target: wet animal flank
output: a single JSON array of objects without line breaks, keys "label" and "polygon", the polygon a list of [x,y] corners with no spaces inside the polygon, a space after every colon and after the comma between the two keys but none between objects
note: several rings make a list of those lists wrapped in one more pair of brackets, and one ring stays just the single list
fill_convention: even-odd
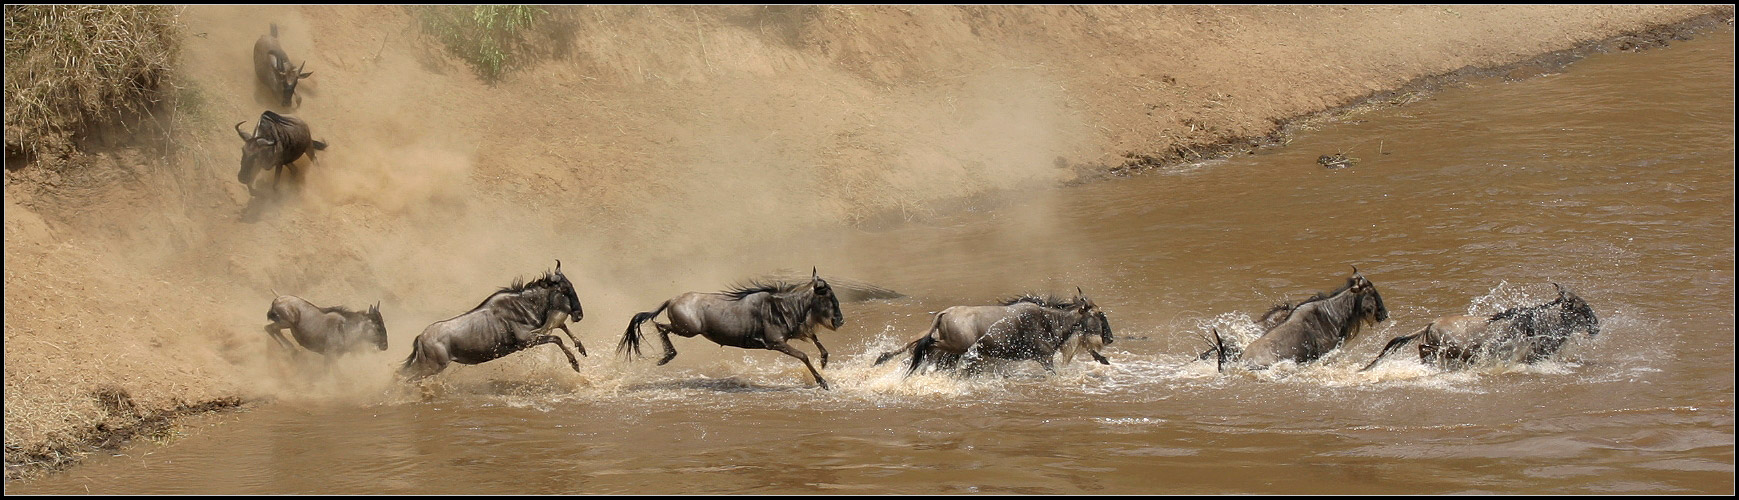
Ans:
[{"label": "wet animal flank", "polygon": [[1001,359],[1037,361],[1049,371],[1055,371],[1050,358],[1063,343],[1081,335],[1091,327],[1087,323],[1098,323],[1097,306],[1082,293],[1064,308],[1053,308],[1034,301],[1011,299],[1003,305],[950,307],[936,314],[928,332],[899,349],[882,354],[874,362],[878,365],[909,351],[912,357],[906,375],[914,373],[922,366],[925,358],[933,356],[938,365],[952,366],[970,349],[977,347],[980,354]]},{"label": "wet animal flank", "polygon": [[[617,349],[620,354],[639,356],[642,339],[640,325],[651,319],[666,350],[658,365],[664,365],[677,355],[670,339],[671,334],[687,337],[702,336],[720,345],[750,349],[767,349],[784,353],[802,361],[823,390],[830,387],[803,352],[790,345],[790,340],[809,339],[819,350],[821,367],[826,368],[828,353],[813,328],[818,325],[834,331],[843,325],[844,317],[837,298],[829,284],[813,270],[809,283],[753,284],[720,293],[687,292],[664,302],[652,311],[639,313],[633,316]],[[654,318],[668,310],[668,323],[658,323]]]},{"label": "wet animal flank", "polygon": [[1589,305],[1579,296],[1558,284],[1552,283],[1559,295],[1552,301],[1534,306],[1512,308],[1490,316],[1474,316],[1458,315],[1438,318],[1416,333],[1392,339],[1362,371],[1372,369],[1385,357],[1416,339],[1420,341],[1418,352],[1421,361],[1448,368],[1459,366],[1481,360],[1535,362],[1545,359],[1558,351],[1576,331],[1585,331],[1591,337],[1599,334],[1599,320]]},{"label": "wet animal flank", "polygon": [[312,139],[311,131],[306,122],[293,116],[281,115],[268,110],[263,113],[252,134],[241,132],[239,121],[235,126],[238,136],[244,141],[240,169],[236,180],[249,187],[252,194],[252,181],[260,170],[273,169],[273,191],[277,190],[282,169],[289,166],[304,154],[314,161],[316,151],[323,150],[328,146],[325,142]]},{"label": "wet animal flank", "polygon": [[305,59],[299,66],[293,67],[278,38],[278,30],[276,24],[271,24],[269,34],[261,36],[254,45],[253,56],[256,76],[260,84],[266,87],[281,108],[288,109],[294,106],[295,91],[301,79],[310,77],[312,72],[301,72],[306,64]]},{"label": "wet animal flank", "polygon": [[[1109,360],[1098,351],[1104,346],[1112,344],[1115,340],[1106,315],[1094,305],[1094,311],[1080,322],[1081,330],[1069,339],[1065,339],[1060,348],[1061,356],[1061,364],[1068,364],[1077,354],[1084,351],[1101,364],[1110,365]],[[1051,296],[1040,297],[1035,295],[1028,294],[999,302],[1003,305],[1011,305],[1018,302],[1029,302],[1056,309],[1064,310],[1077,305],[1075,301],[1067,301]]]},{"label": "wet animal flank", "polygon": [[[1355,338],[1365,325],[1373,325],[1388,318],[1388,312],[1376,287],[1354,268],[1344,287],[1329,294],[1320,293],[1291,307],[1271,309],[1264,317],[1264,321],[1278,320],[1277,324],[1242,349],[1228,346],[1215,329],[1212,341],[1218,367],[1223,370],[1229,362],[1250,369],[1263,369],[1281,361],[1291,360],[1297,363],[1307,363],[1317,359]],[[1288,311],[1283,320],[1278,313],[1283,309]]]},{"label": "wet animal flank", "polygon": [[576,372],[580,371],[575,355],[550,331],[558,328],[565,332],[581,355],[586,355],[585,349],[566,326],[567,320],[580,321],[583,317],[583,310],[571,283],[561,272],[561,264],[557,259],[555,270],[529,283],[516,282],[493,293],[472,310],[458,316],[431,324],[414,339],[412,351],[398,370],[400,377],[410,382],[439,373],[450,363],[477,364],[492,360],[542,344],[553,343],[561,349]]}]

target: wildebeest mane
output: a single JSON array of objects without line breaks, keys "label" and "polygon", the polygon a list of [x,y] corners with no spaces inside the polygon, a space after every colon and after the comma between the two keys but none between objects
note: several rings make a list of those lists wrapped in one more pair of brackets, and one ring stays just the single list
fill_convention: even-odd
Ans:
[{"label": "wildebeest mane", "polygon": [[336,305],[328,307],[319,307],[318,310],[323,313],[336,313],[347,319],[367,318],[367,313],[352,310],[342,305]]},{"label": "wildebeest mane", "polygon": [[746,285],[734,285],[730,289],[719,292],[735,302],[755,293],[783,294],[798,291],[807,284],[803,283],[794,283],[777,281],[769,283],[752,280]]},{"label": "wildebeest mane", "polygon": [[1521,317],[1535,315],[1540,311],[1559,304],[1563,302],[1563,297],[1559,297],[1550,302],[1545,303],[1533,306],[1524,306],[1514,307],[1494,314],[1487,319],[1491,321],[1495,321],[1517,317]]},{"label": "wildebeest mane", "polygon": [[480,309],[496,296],[503,294],[517,294],[536,289],[551,288],[559,288],[559,283],[554,272],[547,272],[540,277],[528,283],[517,277],[510,285],[501,288],[488,296],[469,312]]},{"label": "wildebeest mane", "polygon": [[1053,295],[1045,295],[1041,296],[1036,294],[1027,293],[1017,296],[999,301],[1000,305],[1008,306],[1024,302],[1036,304],[1047,308],[1056,309],[1063,309],[1077,305],[1074,300],[1067,300],[1061,299]]}]

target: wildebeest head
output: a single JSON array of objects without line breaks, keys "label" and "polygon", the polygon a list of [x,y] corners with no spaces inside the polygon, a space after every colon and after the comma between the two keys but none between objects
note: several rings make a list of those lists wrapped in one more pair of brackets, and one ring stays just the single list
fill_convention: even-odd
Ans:
[{"label": "wildebeest head", "polygon": [[583,310],[572,283],[561,272],[561,263],[557,258],[555,270],[550,277],[557,284],[557,292],[552,299],[558,310],[563,310],[575,321],[583,320]]},{"label": "wildebeest head", "polygon": [[277,76],[279,88],[275,89],[281,97],[280,105],[287,108],[292,106],[293,98],[300,79],[310,77],[313,72],[301,72],[307,63],[305,59],[299,67],[291,68],[287,60],[280,60],[281,67],[272,69]]},{"label": "wildebeest head", "polygon": [[276,160],[279,145],[276,140],[270,137],[258,136],[244,132],[238,127],[246,121],[236,123],[235,129],[240,137],[244,142],[240,170],[237,178],[239,182],[245,185],[250,184],[259,170],[271,167],[275,165],[265,165]]},{"label": "wildebeest head", "polygon": [[388,341],[385,324],[379,308],[379,303],[371,306],[365,314],[372,321],[372,339],[379,350],[384,351],[388,349]]},{"label": "wildebeest head", "polygon": [[1599,320],[1590,306],[1580,297],[1557,283],[1553,283],[1559,294],[1558,300],[1562,302],[1560,310],[1562,319],[1568,327],[1585,329],[1591,337],[1599,334]]},{"label": "wildebeest head", "polygon": [[1372,325],[1388,320],[1388,311],[1376,287],[1353,266],[1353,275],[1349,280],[1349,291],[1357,295],[1354,314],[1357,319]]},{"label": "wildebeest head", "polygon": [[1078,287],[1077,305],[1080,309],[1082,316],[1082,333],[1090,335],[1095,333],[1099,334],[1104,345],[1111,345],[1114,341],[1113,333],[1106,316],[1090,298],[1086,297],[1083,291]]},{"label": "wildebeest head", "polygon": [[816,269],[812,268],[812,295],[810,313],[830,330],[836,330],[843,325],[844,319],[842,310],[838,299],[833,290],[825,280],[819,277]]}]

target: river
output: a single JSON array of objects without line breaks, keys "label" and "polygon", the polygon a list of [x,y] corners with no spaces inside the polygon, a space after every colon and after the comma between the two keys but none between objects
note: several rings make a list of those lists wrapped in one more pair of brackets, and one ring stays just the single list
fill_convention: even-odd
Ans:
[{"label": "river", "polygon": [[[513,370],[462,366],[427,396],[368,391],[344,397],[290,398],[190,420],[167,445],[142,440],[63,472],[6,485],[7,493],[140,494],[445,494],[478,493],[575,494],[1143,494],[1731,494],[1734,490],[1735,217],[1734,34],[1719,30],[1660,49],[1589,56],[1557,74],[1517,81],[1482,80],[1438,92],[1416,103],[1361,114],[1297,134],[1285,147],[1076,186],[974,200],[946,214],[872,228],[843,230],[793,246],[806,261],[908,294],[905,298],[845,303],[846,327],[821,334],[834,358],[823,371],[834,390],[818,390],[800,363],[776,352],[722,349],[701,339],[676,339],[679,358],[668,366],[621,362],[609,354],[628,315],[594,310],[576,329],[593,350],[576,375],[554,351],[530,354],[533,375],[516,381]],[[1118,339],[1104,350],[1110,365],[1076,361],[1049,375],[1034,363],[1010,364],[969,379],[931,371],[906,378],[899,363],[871,366],[873,356],[922,334],[934,312],[955,304],[981,304],[1026,291],[1069,294],[1079,286],[1106,311]],[[1413,332],[1438,315],[1490,313],[1552,299],[1555,282],[1587,299],[1603,321],[1599,337],[1578,339],[1552,360],[1532,365],[1488,363],[1453,372],[1422,365],[1408,350],[1368,372],[1358,372],[1388,339]],[[1196,358],[1211,327],[1248,342],[1252,318],[1275,303],[1341,287],[1354,265],[1380,289],[1391,317],[1315,364],[1222,374]],[[1359,158],[1350,168],[1326,169],[1315,160],[1333,152]],[[385,366],[409,346],[407,331],[395,334],[396,349],[368,366]]]}]

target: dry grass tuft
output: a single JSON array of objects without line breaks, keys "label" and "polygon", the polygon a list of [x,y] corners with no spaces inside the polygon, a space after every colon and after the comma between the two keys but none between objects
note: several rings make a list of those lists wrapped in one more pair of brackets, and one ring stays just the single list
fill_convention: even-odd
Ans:
[{"label": "dry grass tuft", "polygon": [[8,159],[21,155],[39,156],[66,151],[76,138],[118,118],[146,112],[165,95],[167,77],[178,53],[181,27],[174,7],[154,5],[6,5],[4,12],[5,46],[5,145]]}]

